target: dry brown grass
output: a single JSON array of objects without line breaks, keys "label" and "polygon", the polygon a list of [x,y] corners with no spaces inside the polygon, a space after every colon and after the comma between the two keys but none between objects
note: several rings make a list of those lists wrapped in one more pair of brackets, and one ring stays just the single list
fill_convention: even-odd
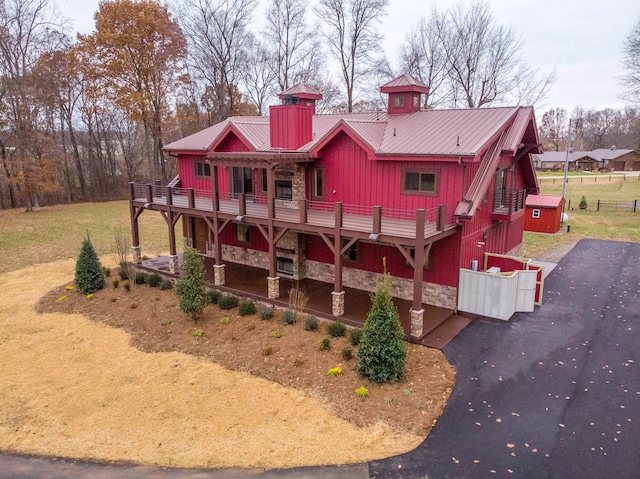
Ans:
[{"label": "dry brown grass", "polygon": [[303,392],[243,373],[229,371],[211,362],[178,352],[145,353],[130,346],[130,337],[123,331],[91,321],[80,315],[58,314],[36,314],[34,308],[39,298],[54,287],[73,279],[74,260],[65,260],[8,273],[0,277],[0,359],[4,367],[0,380],[0,450],[101,460],[113,460],[181,467],[287,467],[336,463],[355,463],[397,454],[415,448],[424,438],[411,434],[401,434],[383,423],[362,429],[336,417]]}]

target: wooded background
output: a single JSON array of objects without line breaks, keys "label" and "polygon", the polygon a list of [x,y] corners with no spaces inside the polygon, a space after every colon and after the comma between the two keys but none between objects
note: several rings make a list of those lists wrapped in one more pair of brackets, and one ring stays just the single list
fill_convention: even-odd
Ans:
[{"label": "wooded background", "polygon": [[[324,98],[318,105],[319,113],[383,110],[387,107],[378,87],[403,72],[409,72],[429,86],[422,108],[463,107],[467,108],[540,103],[553,83],[555,72],[541,73],[521,57],[522,43],[514,29],[496,24],[487,3],[479,2],[426,12],[408,32],[392,63],[380,49],[381,25],[389,0],[318,0],[311,9],[305,0],[269,0],[264,30],[252,34],[253,16],[258,0],[186,0],[167,5],[151,0],[107,0],[99,4],[93,34],[73,36],[51,0],[2,0],[0,10],[0,208],[38,209],[38,205],[126,198],[128,181],[169,182],[176,174],[174,161],[162,152],[163,145],[236,115],[265,115],[281,91],[303,80],[321,91]],[[640,111],[633,101],[626,110],[577,110],[571,114],[580,129],[575,131],[574,148],[587,150],[601,147],[640,148]],[[563,149],[568,112],[552,108],[543,116],[540,128],[547,149]],[[625,47],[630,60],[638,57],[633,35],[640,36],[640,21]],[[632,93],[637,77],[632,76],[638,66],[630,61],[630,74],[624,80]]]}]

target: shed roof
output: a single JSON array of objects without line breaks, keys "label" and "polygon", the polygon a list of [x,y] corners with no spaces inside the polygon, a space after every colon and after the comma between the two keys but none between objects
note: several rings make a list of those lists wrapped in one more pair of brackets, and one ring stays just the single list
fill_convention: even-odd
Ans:
[{"label": "shed roof", "polygon": [[526,206],[530,207],[545,208],[556,208],[561,205],[563,201],[563,197],[560,195],[535,195],[531,194],[526,196]]}]

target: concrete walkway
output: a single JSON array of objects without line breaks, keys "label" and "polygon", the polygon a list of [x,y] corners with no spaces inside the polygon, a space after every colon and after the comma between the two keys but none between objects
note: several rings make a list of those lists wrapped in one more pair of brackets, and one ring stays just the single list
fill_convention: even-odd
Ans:
[{"label": "concrete walkway", "polygon": [[509,323],[477,319],[443,350],[457,369],[457,382],[444,413],[425,442],[415,450],[403,455],[367,464],[263,471],[223,470],[182,470],[121,465],[107,465],[73,461],[0,454],[0,478],[110,478],[114,477],[171,479],[337,478],[456,478],[515,477],[531,479],[578,478],[640,478],[640,307],[640,244],[583,240],[558,265],[545,282],[544,304],[532,314],[517,314]]}]

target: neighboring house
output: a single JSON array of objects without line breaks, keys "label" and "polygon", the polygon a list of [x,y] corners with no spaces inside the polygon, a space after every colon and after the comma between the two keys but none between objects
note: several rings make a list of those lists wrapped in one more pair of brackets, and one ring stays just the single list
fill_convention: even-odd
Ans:
[{"label": "neighboring house", "polygon": [[614,171],[640,171],[640,154],[630,149],[618,149],[613,145],[610,149],[597,149],[588,153],[599,163],[599,168]]},{"label": "neighboring house", "polygon": [[526,231],[548,233],[557,233],[561,228],[564,199],[561,195],[532,195],[527,195],[526,202],[525,224],[524,227]]},{"label": "neighboring house", "polygon": [[[533,160],[536,170],[543,171],[551,170],[552,171],[564,170],[564,165],[567,160],[567,151],[551,151],[533,155]],[[568,171],[590,171],[598,168],[598,164],[596,160],[590,156],[590,152],[580,151],[571,151],[568,156]]]},{"label": "neighboring house", "polygon": [[171,187],[132,184],[130,200],[135,261],[140,262],[139,215],[147,209],[160,211],[169,225],[170,267],[177,273],[178,264],[173,227],[182,217],[183,243],[214,259],[214,283],[223,286],[225,262],[243,263],[269,271],[264,291],[269,298],[280,298],[279,278],[309,278],[333,284],[332,313],[336,318],[344,314],[345,286],[373,292],[385,269],[393,276],[392,293],[411,302],[412,335],[419,336],[425,303],[455,310],[460,268],[471,268],[475,261],[482,265],[484,253],[519,253],[522,241],[526,194],[539,192],[530,153],[541,153],[533,108],[523,107],[420,111],[421,97],[429,87],[404,74],[380,88],[388,97],[387,112],[315,115],[315,102],[321,98],[320,92],[301,83],[280,94],[283,104],[271,107],[269,117],[234,117],[164,147],[177,160],[180,180]]},{"label": "neighboring house", "polygon": [[[568,158],[568,171],[592,171],[597,170],[620,171],[640,171],[640,154],[630,149],[617,149],[615,146],[608,149],[598,149],[590,151],[570,151]],[[566,151],[552,151],[533,155],[534,164],[536,169],[542,171],[550,170],[555,171],[564,169],[564,165],[567,160],[567,155]]]}]

